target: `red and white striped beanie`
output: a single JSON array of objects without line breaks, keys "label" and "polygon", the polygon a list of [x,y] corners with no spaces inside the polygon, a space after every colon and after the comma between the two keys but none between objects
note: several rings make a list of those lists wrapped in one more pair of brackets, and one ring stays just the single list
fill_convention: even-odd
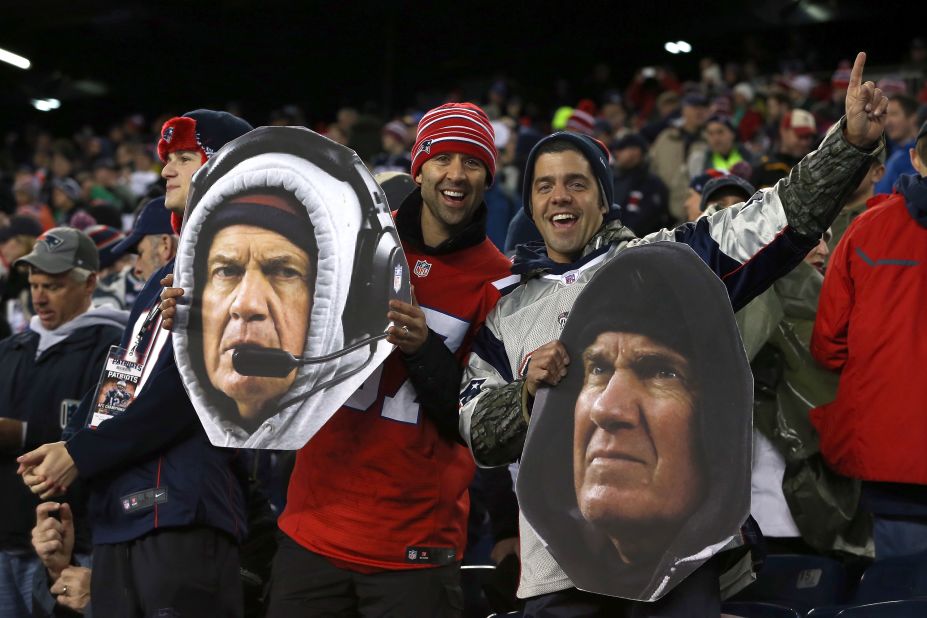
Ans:
[{"label": "red and white striped beanie", "polygon": [[591,136],[593,133],[595,119],[593,115],[584,110],[578,108],[573,110],[569,118],[565,127],[567,131],[571,131]]},{"label": "red and white striped beanie", "polygon": [[462,153],[476,157],[485,165],[488,174],[487,185],[492,183],[496,165],[496,152],[494,131],[487,115],[480,107],[470,103],[447,103],[429,111],[422,117],[418,125],[416,141],[412,151],[413,155],[411,169],[411,173],[414,179],[426,161],[441,153]]}]

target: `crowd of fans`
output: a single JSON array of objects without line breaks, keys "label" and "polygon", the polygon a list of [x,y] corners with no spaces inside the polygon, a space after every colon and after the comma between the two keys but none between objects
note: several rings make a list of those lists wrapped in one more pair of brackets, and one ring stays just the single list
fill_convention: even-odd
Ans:
[{"label": "crowd of fans", "polygon": [[[543,239],[523,206],[525,164],[532,147],[555,130],[592,136],[608,148],[620,221],[639,236],[699,219],[746,200],[785,177],[842,116],[850,78],[850,61],[842,62],[825,79],[800,70],[760,76],[750,67],[704,58],[697,81],[683,81],[668,67],[644,67],[622,88],[602,71],[572,104],[541,112],[504,79],[494,82],[480,103],[492,124],[497,152],[493,182],[486,190],[486,234],[499,250],[511,256],[520,244]],[[888,146],[873,162],[830,229],[802,264],[736,315],[756,382],[752,514],[766,537],[768,552],[824,554],[854,563],[927,549],[927,496],[917,478],[868,476],[841,460],[838,446],[819,447],[817,434],[823,422],[810,411],[837,399],[838,371],[846,365],[846,349],[835,349],[835,340],[846,341],[845,326],[827,303],[830,332],[812,336],[819,300],[826,304],[831,255],[840,255],[843,291],[849,276],[840,242],[874,196],[905,190],[906,175],[927,173],[927,82],[906,72],[879,76],[876,84],[889,99],[885,129]],[[131,115],[101,131],[87,127],[65,137],[34,127],[10,134],[0,154],[0,338],[8,341],[41,325],[38,354],[59,342],[46,336],[63,322],[45,318],[55,305],[29,271],[37,240],[54,227],[82,230],[95,246],[97,259],[67,312],[83,314],[89,306],[128,311],[148,278],[172,258],[177,243],[163,199],[166,174],[155,145],[169,115],[153,118]],[[279,108],[262,124],[308,126],[354,149],[381,180],[411,172],[417,127],[425,110],[410,109],[391,118],[378,118],[345,106],[330,123],[311,123],[296,105]],[[470,539],[466,562],[510,565],[517,551],[517,506],[507,470],[481,470],[471,486]],[[88,588],[86,524],[77,522],[85,514],[62,508],[57,519],[48,517],[56,508],[41,505],[32,545],[56,560],[44,561],[51,593]],[[254,457],[251,479],[271,501],[276,515],[283,511],[289,455],[265,453]],[[33,437],[24,424],[20,441],[2,434],[6,459],[60,436]],[[69,558],[60,562],[60,547],[42,549],[43,530],[70,536]],[[902,67],[927,70],[927,44],[917,39]],[[497,608],[514,608],[514,583],[499,572]],[[111,329],[97,336],[97,344],[116,342],[114,327],[125,325],[127,319],[103,312]],[[879,527],[900,518],[920,529],[909,536]],[[0,534],[0,552],[32,552]],[[83,612],[87,596],[63,604]],[[79,268],[81,240],[76,250],[70,268]],[[6,465],[0,473],[14,475],[15,466]],[[871,488],[866,481],[890,481]]]}]

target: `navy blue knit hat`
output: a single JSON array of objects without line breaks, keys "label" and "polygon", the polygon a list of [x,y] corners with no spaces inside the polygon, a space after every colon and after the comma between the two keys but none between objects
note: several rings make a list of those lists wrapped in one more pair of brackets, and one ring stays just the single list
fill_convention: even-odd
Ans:
[{"label": "navy blue knit hat", "polygon": [[598,181],[607,208],[611,209],[614,199],[613,173],[609,161],[609,153],[607,147],[597,139],[587,135],[564,131],[554,133],[542,139],[533,147],[528,156],[526,163],[523,187],[523,208],[528,217],[532,219],[531,208],[531,186],[533,182],[535,164],[539,150],[549,143],[556,141],[562,141],[567,142],[582,154],[589,163],[593,173]]},{"label": "navy blue knit hat", "polygon": [[158,145],[158,155],[162,162],[166,162],[168,153],[180,150],[200,152],[203,163],[228,142],[252,130],[252,126],[242,119],[227,112],[202,109],[198,109],[170,119],[164,123]]}]

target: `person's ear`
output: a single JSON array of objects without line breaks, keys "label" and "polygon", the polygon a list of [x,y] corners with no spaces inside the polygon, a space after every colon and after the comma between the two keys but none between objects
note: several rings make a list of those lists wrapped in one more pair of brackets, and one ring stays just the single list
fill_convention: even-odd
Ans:
[{"label": "person's ear", "polygon": [[171,258],[172,240],[171,236],[167,234],[161,234],[158,238],[158,255],[162,262],[166,263]]},{"label": "person's ear", "polygon": [[[920,175],[924,176],[927,172],[927,166],[925,166],[925,162],[921,160],[916,148],[909,148],[909,156],[912,166],[918,173]],[[883,170],[884,172],[884,165]]]},{"label": "person's ear", "polygon": [[872,175],[872,183],[878,183],[882,179],[885,173],[886,169],[884,164],[880,163],[874,167]]}]

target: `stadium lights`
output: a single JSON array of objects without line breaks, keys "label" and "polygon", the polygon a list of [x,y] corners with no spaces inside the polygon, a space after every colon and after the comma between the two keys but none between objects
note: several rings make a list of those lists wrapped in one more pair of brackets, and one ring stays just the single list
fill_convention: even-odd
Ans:
[{"label": "stadium lights", "polygon": [[692,48],[688,42],[680,40],[675,42],[669,42],[665,43],[664,48],[668,53],[672,54],[687,53],[691,52]]},{"label": "stadium lights", "polygon": [[31,63],[28,59],[24,57],[4,49],[0,48],[0,60],[24,70],[31,68]]},{"label": "stadium lights", "polygon": [[45,112],[57,109],[61,106],[60,100],[52,98],[47,99],[32,99],[31,102],[33,106],[36,110]]}]

